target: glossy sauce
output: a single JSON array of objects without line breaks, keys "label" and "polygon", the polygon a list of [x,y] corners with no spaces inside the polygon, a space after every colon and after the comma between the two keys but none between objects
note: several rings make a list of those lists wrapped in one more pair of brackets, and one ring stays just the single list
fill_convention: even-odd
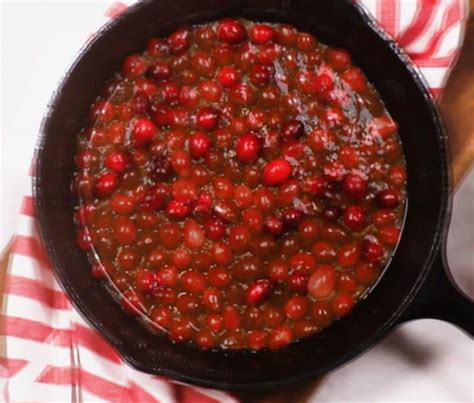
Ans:
[{"label": "glossy sauce", "polygon": [[129,56],[92,106],[88,125],[79,136],[75,188],[80,200],[76,215],[78,245],[90,256],[93,276],[110,280],[121,293],[122,305],[128,312],[148,318],[153,327],[168,334],[173,341],[191,341],[201,348],[247,349],[278,348],[323,329],[338,318],[347,314],[378,278],[397,243],[404,211],[406,170],[397,128],[376,91],[345,50],[326,47],[309,33],[301,33],[291,26],[226,19],[215,23],[180,29],[165,39],[151,38],[144,53]]}]

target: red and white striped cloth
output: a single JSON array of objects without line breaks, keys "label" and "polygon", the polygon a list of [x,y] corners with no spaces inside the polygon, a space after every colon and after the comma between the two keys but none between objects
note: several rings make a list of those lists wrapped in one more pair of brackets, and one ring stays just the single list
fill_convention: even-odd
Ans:
[{"label": "red and white striped cloth", "polygon": [[[55,278],[36,231],[32,197],[29,192],[23,199],[18,230],[13,242],[9,272],[6,279],[5,295],[6,307],[0,318],[0,336],[4,338],[6,355],[0,352],[0,378],[6,380],[0,388],[0,401],[79,401],[178,402],[203,403],[220,401],[229,402],[237,400],[227,393],[180,384],[166,378],[145,374],[135,370],[124,363],[114,349],[98,334],[87,325],[71,305]],[[462,37],[468,6],[461,0],[360,0],[377,19],[380,23],[407,51],[423,73],[434,95],[438,95],[443,86],[448,70],[456,58]],[[105,13],[103,22],[123,12],[132,1],[114,3]]]}]

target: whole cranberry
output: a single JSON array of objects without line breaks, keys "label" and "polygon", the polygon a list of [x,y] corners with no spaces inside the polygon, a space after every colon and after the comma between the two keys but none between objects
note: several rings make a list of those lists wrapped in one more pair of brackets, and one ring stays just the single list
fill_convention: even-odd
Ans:
[{"label": "whole cranberry", "polygon": [[284,224],[282,220],[274,216],[268,216],[265,221],[265,228],[268,233],[275,237],[278,237],[282,235],[284,231]]},{"label": "whole cranberry", "polygon": [[116,189],[118,185],[118,180],[117,176],[113,173],[105,173],[100,176],[95,184],[95,193],[97,197],[101,198],[105,198],[111,195]]},{"label": "whole cranberry", "polygon": [[330,222],[335,222],[341,215],[341,210],[339,207],[335,206],[329,206],[327,207],[326,207],[322,214],[323,217],[325,221]]},{"label": "whole cranberry", "polygon": [[196,120],[196,126],[201,130],[205,130],[205,131],[214,129],[218,125],[219,121],[219,112],[212,108],[204,108],[197,113]]},{"label": "whole cranberry", "polygon": [[174,171],[173,167],[169,158],[165,157],[158,157],[153,160],[151,166],[151,174],[156,180],[163,181],[170,179],[174,175]]},{"label": "whole cranberry", "polygon": [[275,38],[276,34],[275,30],[271,26],[264,24],[254,24],[250,29],[249,34],[249,38],[252,43],[259,45],[265,44],[271,41]]},{"label": "whole cranberry", "polygon": [[185,218],[189,215],[190,211],[189,205],[181,201],[173,200],[168,203],[166,210],[168,216],[172,219],[177,220],[181,220]]},{"label": "whole cranberry", "polygon": [[373,263],[379,263],[382,259],[384,254],[384,250],[380,244],[370,240],[366,239],[361,244],[362,257],[368,262]]},{"label": "whole cranberry", "polygon": [[308,290],[308,283],[309,277],[305,274],[297,272],[298,273],[295,273],[291,274],[288,280],[288,286],[291,290],[300,294],[306,294]]},{"label": "whole cranberry", "polygon": [[260,148],[260,144],[258,139],[256,135],[252,133],[248,133],[241,136],[238,140],[236,146],[236,154],[238,159],[243,162],[251,162],[257,159],[259,154]]},{"label": "whole cranberry", "polygon": [[206,154],[210,147],[210,142],[209,138],[206,134],[201,132],[193,133],[189,138],[189,149],[190,153],[193,157],[198,158],[202,157]]},{"label": "whole cranberry", "polygon": [[309,279],[308,284],[308,291],[313,297],[318,298],[322,298],[326,297],[333,292],[336,284],[337,278],[336,271],[332,266],[326,265],[322,265],[313,273]]},{"label": "whole cranberry", "polygon": [[263,183],[267,186],[275,186],[279,185],[283,183],[291,176],[292,172],[292,168],[288,161],[281,159],[276,159],[269,162],[265,167],[263,173]]},{"label": "whole cranberry", "polygon": [[141,118],[136,120],[133,124],[132,131],[132,140],[135,147],[141,147],[148,143],[152,141],[157,131],[155,124],[150,120],[146,118]]},{"label": "whole cranberry", "polygon": [[247,34],[244,26],[238,21],[234,19],[227,18],[220,21],[217,28],[217,34],[219,39],[223,42],[230,44],[238,44],[242,42],[247,38]]},{"label": "whole cranberry", "polygon": [[304,127],[303,123],[297,120],[291,120],[287,122],[283,125],[282,132],[282,137],[286,140],[293,140],[297,139],[303,135],[304,133]]},{"label": "whole cranberry", "polygon": [[305,179],[302,187],[304,192],[310,195],[315,196],[324,196],[327,190],[328,186],[328,181],[322,176],[314,176]]},{"label": "whole cranberry", "polygon": [[131,78],[135,78],[141,75],[145,72],[146,66],[145,62],[141,56],[137,55],[129,55],[125,60],[122,66],[122,73],[124,77]]},{"label": "whole cranberry", "polygon": [[343,178],[342,186],[345,192],[350,195],[358,198],[364,195],[367,189],[367,182],[360,174],[348,173]]},{"label": "whole cranberry", "polygon": [[220,84],[224,87],[230,88],[231,87],[236,84],[240,81],[240,75],[238,71],[233,67],[227,66],[228,67],[223,67],[219,72],[217,76],[217,78]]},{"label": "whole cranberry", "polygon": [[266,301],[270,297],[273,287],[272,282],[268,279],[261,279],[254,282],[248,287],[247,291],[246,300],[247,304],[252,305],[259,305]]},{"label": "whole cranberry", "polygon": [[187,49],[191,46],[192,34],[189,28],[181,28],[176,31],[168,37],[168,45],[172,53],[181,53]]},{"label": "whole cranberry", "polygon": [[149,67],[146,73],[146,76],[151,79],[158,81],[162,81],[170,78],[171,76],[171,70],[170,66],[166,63],[162,61],[157,61]]},{"label": "whole cranberry", "polygon": [[400,197],[398,191],[394,189],[387,189],[377,193],[376,198],[377,203],[379,207],[386,208],[394,208],[399,205],[400,201]]},{"label": "whole cranberry", "polygon": [[107,155],[105,163],[106,167],[110,169],[115,172],[119,173],[125,171],[129,162],[129,158],[126,152],[122,150],[113,150]]},{"label": "whole cranberry", "polygon": [[225,230],[226,228],[224,222],[220,218],[214,217],[210,217],[205,220],[203,225],[205,232],[207,238],[216,241],[221,239],[225,234]]},{"label": "whole cranberry", "polygon": [[271,79],[274,74],[274,69],[272,65],[254,64],[251,67],[249,74],[250,80],[254,85],[259,87],[263,87],[269,84]]},{"label": "whole cranberry", "polygon": [[293,229],[297,228],[304,218],[304,212],[298,209],[292,207],[285,210],[284,210],[282,214],[282,218],[284,225],[288,228]]},{"label": "whole cranberry", "polygon": [[367,225],[366,218],[365,210],[358,206],[351,206],[344,209],[343,214],[343,218],[345,225],[349,228],[354,231],[361,231]]}]

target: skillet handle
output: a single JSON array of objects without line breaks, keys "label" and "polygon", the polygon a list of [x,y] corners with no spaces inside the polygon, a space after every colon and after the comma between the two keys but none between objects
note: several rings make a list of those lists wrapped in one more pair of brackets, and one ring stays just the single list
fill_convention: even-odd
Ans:
[{"label": "skillet handle", "polygon": [[439,251],[426,280],[418,294],[402,316],[398,322],[404,322],[416,319],[427,318],[439,319],[454,324],[466,332],[472,337],[474,333],[474,303],[456,284],[451,275],[445,254]]}]

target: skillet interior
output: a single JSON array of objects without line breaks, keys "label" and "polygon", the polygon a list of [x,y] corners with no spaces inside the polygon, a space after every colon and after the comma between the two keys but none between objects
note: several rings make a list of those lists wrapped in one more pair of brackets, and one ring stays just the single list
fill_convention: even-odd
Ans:
[{"label": "skillet interior", "polygon": [[[46,247],[61,283],[85,318],[115,346],[129,363],[143,371],[162,374],[181,380],[206,386],[229,388],[263,387],[321,374],[345,362],[372,344],[390,328],[412,298],[428,271],[439,242],[447,207],[447,182],[445,136],[437,114],[420,79],[396,46],[373,27],[373,21],[350,0],[317,1],[307,0],[292,1],[288,0],[233,1],[219,0],[162,0],[141,3],[103,29],[81,54],[65,78],[54,97],[44,120],[37,152],[35,191],[40,230]],[[242,353],[203,352],[186,345],[170,343],[167,338],[152,335],[132,317],[125,314],[112,298],[102,283],[92,279],[86,257],[76,246],[72,217],[75,201],[69,188],[73,176],[76,138],[85,121],[88,109],[106,80],[118,69],[125,55],[142,50],[149,36],[170,34],[180,23],[197,23],[215,20],[224,16],[236,16],[261,21],[285,22],[312,33],[326,44],[347,48],[355,60],[378,90],[392,115],[399,123],[401,137],[408,167],[408,208],[402,238],[388,270],[366,300],[360,302],[349,316],[335,323],[323,332],[278,352]]]}]

